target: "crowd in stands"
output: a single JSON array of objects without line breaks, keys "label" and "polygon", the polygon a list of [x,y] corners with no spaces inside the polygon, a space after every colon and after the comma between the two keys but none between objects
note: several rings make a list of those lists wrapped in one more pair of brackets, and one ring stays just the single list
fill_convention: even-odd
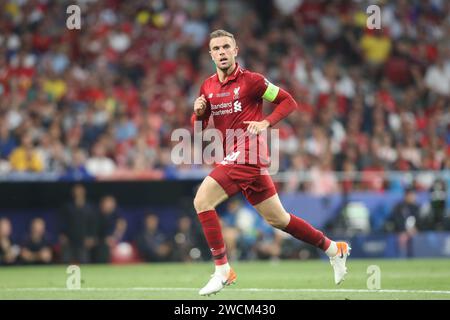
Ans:
[{"label": "crowd in stands", "polygon": [[[81,0],[81,30],[69,30],[66,25],[68,1],[36,0],[6,0],[0,2],[0,176],[3,180],[38,175],[64,180],[121,179],[160,179],[179,178],[209,167],[196,165],[173,165],[170,159],[172,131],[178,128],[192,129],[189,120],[201,82],[215,71],[208,54],[208,35],[213,29],[225,29],[235,34],[239,48],[238,60],[241,66],[261,74],[292,93],[300,108],[276,127],[280,130],[280,171],[309,171],[312,177],[306,182],[293,175],[282,186],[285,191],[305,190],[318,194],[357,189],[383,190],[389,187],[385,171],[450,170],[450,3],[444,0],[378,1],[381,11],[381,29],[370,30],[366,26],[368,1],[335,0],[209,1],[162,0],[158,1]],[[426,175],[416,187],[427,188],[433,183]],[[334,170],[346,174],[343,179],[337,179]],[[351,178],[355,171],[360,173],[360,179]],[[268,104],[264,109],[268,113],[274,108]]]}]

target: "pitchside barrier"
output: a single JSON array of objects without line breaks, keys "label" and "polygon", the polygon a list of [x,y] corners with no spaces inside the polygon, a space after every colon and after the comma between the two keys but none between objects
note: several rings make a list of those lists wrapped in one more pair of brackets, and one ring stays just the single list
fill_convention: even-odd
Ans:
[{"label": "pitchside barrier", "polygon": [[[354,257],[390,257],[413,256],[450,256],[450,235],[446,232],[433,232],[439,230],[427,230],[416,235],[410,242],[408,251],[399,248],[397,235],[384,233],[384,225],[393,208],[404,197],[402,192],[393,191],[384,193],[374,192],[353,192],[345,195],[339,194],[320,196],[297,192],[279,194],[287,211],[295,214],[310,222],[316,227],[342,239],[349,239],[352,243]],[[85,184],[89,201],[95,206],[103,195],[113,195],[117,200],[120,212],[127,221],[127,230],[124,241],[132,241],[137,233],[141,231],[145,214],[154,213],[160,217],[160,227],[163,232],[169,233],[174,232],[178,216],[187,215],[196,218],[192,203],[196,188],[199,183],[198,179],[178,181],[126,182],[90,182]],[[30,219],[41,216],[47,223],[47,231],[50,241],[57,242],[60,227],[59,210],[69,201],[73,183],[51,182],[23,182],[7,183],[0,183],[0,217],[5,216],[11,220],[13,228],[13,241],[20,242],[28,231]],[[430,193],[426,191],[417,192],[417,202],[422,212],[428,208],[430,203]],[[347,225],[336,228],[344,214]],[[450,197],[447,193],[447,204],[450,202]],[[447,205],[446,212],[448,220],[449,209]]]}]

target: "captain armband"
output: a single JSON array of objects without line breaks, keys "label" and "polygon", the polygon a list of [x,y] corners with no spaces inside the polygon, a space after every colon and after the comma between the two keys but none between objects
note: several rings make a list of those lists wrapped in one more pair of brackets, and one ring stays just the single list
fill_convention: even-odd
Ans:
[{"label": "captain armband", "polygon": [[268,83],[268,85],[262,97],[263,99],[267,101],[272,102],[276,99],[277,96],[279,91],[279,87],[275,85],[274,85],[266,80],[266,83]]}]

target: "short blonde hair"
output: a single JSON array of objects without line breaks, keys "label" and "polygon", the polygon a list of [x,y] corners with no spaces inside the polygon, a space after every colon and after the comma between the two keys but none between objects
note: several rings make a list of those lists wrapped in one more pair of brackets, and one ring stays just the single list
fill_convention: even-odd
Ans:
[{"label": "short blonde hair", "polygon": [[219,29],[210,33],[210,40],[215,38],[224,37],[231,37],[235,44],[236,42],[236,41],[233,34],[224,30],[220,29]]}]

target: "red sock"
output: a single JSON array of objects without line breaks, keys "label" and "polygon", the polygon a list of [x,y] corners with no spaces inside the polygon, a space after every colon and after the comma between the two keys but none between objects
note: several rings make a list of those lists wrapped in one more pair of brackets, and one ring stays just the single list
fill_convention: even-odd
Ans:
[{"label": "red sock", "polygon": [[199,213],[198,216],[200,222],[209,247],[211,250],[215,265],[222,265],[228,263],[226,252],[226,250],[222,234],[221,227],[217,214],[215,210],[210,210]]},{"label": "red sock", "polygon": [[330,246],[331,240],[326,237],[322,232],[316,229],[306,221],[290,213],[290,221],[284,230],[286,232],[290,234],[296,238],[300,240],[308,243],[325,251]]}]

